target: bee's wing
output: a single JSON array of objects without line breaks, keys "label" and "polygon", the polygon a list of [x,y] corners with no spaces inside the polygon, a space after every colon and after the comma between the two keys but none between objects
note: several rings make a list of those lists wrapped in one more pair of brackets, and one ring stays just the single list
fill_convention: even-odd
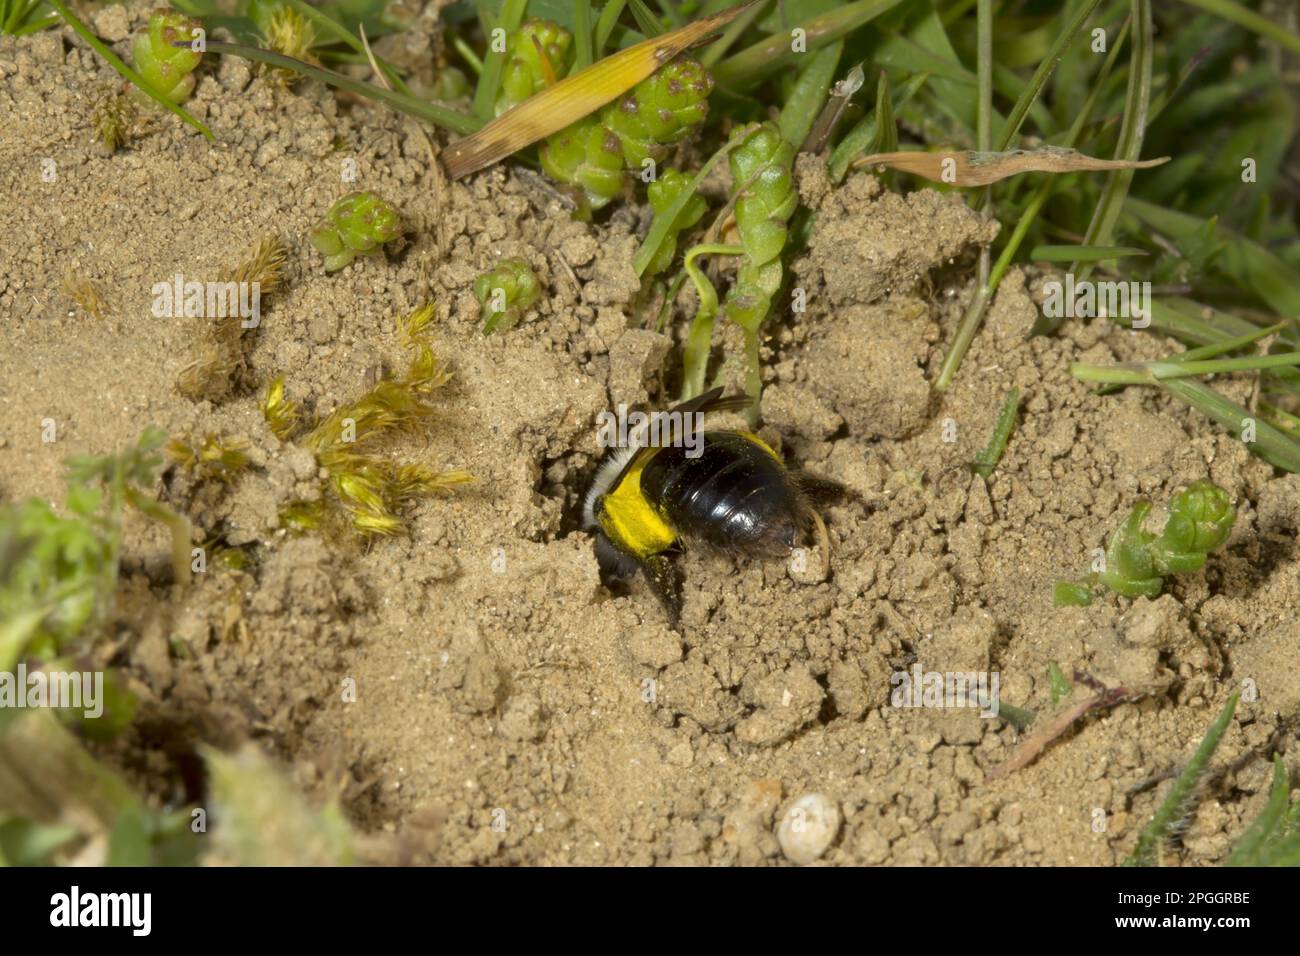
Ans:
[{"label": "bee's wing", "polygon": [[671,412],[685,414],[732,411],[741,411],[753,404],[753,398],[745,393],[722,397],[723,387],[717,387],[694,398],[672,407]]}]

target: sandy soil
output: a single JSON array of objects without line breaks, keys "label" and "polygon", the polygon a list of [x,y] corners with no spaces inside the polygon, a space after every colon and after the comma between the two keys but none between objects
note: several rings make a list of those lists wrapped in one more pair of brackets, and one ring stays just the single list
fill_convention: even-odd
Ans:
[{"label": "sandy soil", "polygon": [[[933,400],[929,387],[968,295],[974,252],[997,233],[957,198],[922,189],[900,197],[862,173],[833,190],[811,162],[800,163],[800,193],[818,217],[807,253],[791,265],[809,309],[770,320],[762,435],[799,465],[854,492],[826,510],[834,561],[825,581],[772,565],[686,553],[684,627],[674,633],[645,589],[616,597],[604,588],[577,511],[598,457],[595,414],[620,402],[658,403],[669,338],[627,324],[638,283],[629,261],[648,219],[634,206],[583,225],[533,176],[501,166],[450,186],[431,173],[429,142],[415,124],[302,83],[290,91],[233,58],[204,66],[191,110],[217,133],[215,146],[168,117],[111,158],[92,140],[92,105],[119,80],[78,41],[52,33],[0,43],[0,356],[0,498],[61,497],[65,456],[121,448],[151,422],[180,437],[221,431],[248,439],[255,466],[229,488],[169,469],[158,494],[190,515],[200,537],[245,546],[254,560],[247,573],[209,572],[184,592],[167,585],[165,539],[145,523],[131,524],[116,627],[142,716],[108,755],[162,803],[197,799],[193,746],[253,740],[280,758],[315,799],[338,793],[360,830],[398,834],[435,823],[439,833],[415,861],[466,864],[773,864],[785,862],[776,825],[797,797],[820,792],[840,811],[825,864],[1112,864],[1121,860],[1228,694],[1250,677],[1260,689],[1227,734],[1204,797],[1170,863],[1216,864],[1264,799],[1273,749],[1290,747],[1300,708],[1296,524],[1300,516],[1300,477],[1280,477],[1205,419],[1147,390],[1100,397],[1068,376],[1068,363],[1159,356],[1171,343],[1101,323],[1068,323],[1058,337],[1027,339],[1043,277],[1011,274],[948,395]],[[401,451],[477,476],[470,489],[417,507],[408,534],[368,545],[288,535],[276,510],[315,485],[314,461],[272,435],[259,412],[260,389],[282,372],[291,395],[322,414],[360,393],[375,369],[404,363],[396,319],[428,300],[437,304],[433,343],[455,372],[431,430]],[[1077,574],[1139,496],[1162,502],[1183,484],[1208,475],[1236,497],[1241,512],[1230,545],[1156,601],[1101,599],[1088,609],[1053,609],[1052,581]],[[174,382],[193,352],[197,320],[153,318],[150,287],[175,275],[211,279],[269,234],[291,248],[286,289],[267,302],[249,351],[250,388],[217,405],[182,398]],[[1045,710],[1050,663],[1132,691],[1131,701],[1089,718],[1024,771],[986,780],[1019,739],[1013,727],[972,714],[890,707],[890,673],[920,663],[929,671],[999,670],[1003,701]],[[355,187],[377,190],[403,210],[409,232],[385,254],[327,275],[305,236],[334,199]],[[546,289],[541,304],[510,334],[482,337],[472,280],[507,254],[531,261]],[[1023,418],[988,484],[965,467],[987,441],[1004,394],[1015,385],[1024,392]],[[122,52],[149,5],[108,8],[97,27]],[[112,312],[90,317],[61,288],[69,270],[95,283]],[[342,158],[357,159],[356,186],[339,181]],[[57,443],[41,443],[45,418],[57,423]],[[57,181],[41,181],[44,157],[57,163]]]}]

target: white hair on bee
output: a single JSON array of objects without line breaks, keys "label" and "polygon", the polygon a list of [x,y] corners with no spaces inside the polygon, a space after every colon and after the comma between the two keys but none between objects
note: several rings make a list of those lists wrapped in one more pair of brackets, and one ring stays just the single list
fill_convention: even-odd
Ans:
[{"label": "white hair on bee", "polygon": [[594,512],[595,501],[609,490],[623,469],[636,453],[641,450],[641,445],[631,445],[627,447],[613,449],[600,465],[584,500],[583,511],[583,527],[589,529],[598,527]]}]

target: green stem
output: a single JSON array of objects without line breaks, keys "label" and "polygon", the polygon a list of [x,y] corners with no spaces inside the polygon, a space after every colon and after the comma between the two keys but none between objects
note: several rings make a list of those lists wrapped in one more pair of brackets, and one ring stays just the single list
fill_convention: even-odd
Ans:
[{"label": "green stem", "polygon": [[477,54],[463,38],[458,35],[453,37],[452,42],[453,46],[468,66],[473,70],[476,75],[481,75],[483,68],[483,63]]},{"label": "green stem", "polygon": [[591,0],[575,0],[574,42],[575,46],[575,60],[571,71],[576,73],[590,65],[593,61],[593,37],[591,19]]},{"label": "green stem", "polygon": [[698,309],[689,331],[683,354],[683,384],[681,400],[685,401],[703,393],[712,341],[712,330],[719,308],[717,293],[712,284],[695,263],[697,256],[708,254],[743,255],[743,246],[719,245],[699,245],[691,248],[684,257],[684,268],[696,289],[700,300]]},{"label": "green stem", "polygon": [[604,50],[621,14],[627,0],[608,0],[597,20],[594,45],[594,56],[598,58],[603,55]]},{"label": "green stem", "polygon": [[711,156],[669,206],[656,215],[652,226],[631,261],[638,276],[643,276],[663,241],[672,229],[677,218],[695,194],[704,178],[720,160],[726,156],[754,130],[754,125],[748,125],[735,130],[727,143]]},{"label": "green stem", "polygon": [[[971,343],[981,324],[984,311],[990,303],[1001,281],[1042,208],[1056,187],[1056,177],[1048,177],[1043,181],[1023,212],[1012,234],[989,275],[987,283],[983,284],[964,315],[953,345],[945,355],[935,386],[935,391],[942,392],[949,388]],[[1071,147],[1076,145],[1093,110],[1100,91],[1104,86],[1127,34],[1127,24],[1110,52],[1079,114],[1072,125],[1063,145]],[[1044,331],[1041,315],[1034,331]],[[1072,28],[1078,29],[1081,24],[1077,20]]]},{"label": "green stem", "polygon": [[771,0],[764,0],[740,15],[728,25],[720,37],[705,50],[699,58],[704,67],[711,69],[746,31],[769,7]]},{"label": "green stem", "polygon": [[1156,384],[1161,381],[1215,374],[1257,370],[1296,365],[1300,362],[1300,351],[1269,355],[1207,360],[1183,360],[1183,355],[1170,359],[1120,366],[1100,366],[1077,363],[1070,365],[1071,374],[1082,381],[1116,384]]}]

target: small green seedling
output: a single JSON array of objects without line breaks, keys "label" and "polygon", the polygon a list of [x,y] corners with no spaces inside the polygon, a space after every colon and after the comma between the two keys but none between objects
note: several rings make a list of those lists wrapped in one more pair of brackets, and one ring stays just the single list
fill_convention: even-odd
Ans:
[{"label": "small green seedling", "polygon": [[188,521],[157,501],[148,491],[161,462],[155,451],[167,437],[161,430],[150,428],[129,448],[119,455],[75,457],[68,462],[69,489],[64,502],[68,517],[60,516],[45,500],[34,498],[0,508],[0,671],[7,671],[28,655],[50,661],[106,620],[116,582],[121,539],[122,512],[128,505],[165,524],[171,532],[174,570],[178,580],[189,580],[190,540]]},{"label": "small green seedling", "polygon": [[1073,683],[1062,671],[1056,663],[1052,661],[1048,668],[1049,689],[1053,706],[1071,694],[1073,687]]},{"label": "small green seedling", "polygon": [[1004,452],[1014,427],[1019,408],[1020,394],[1018,389],[1012,389],[1004,401],[990,442],[971,464],[972,471],[987,480],[996,468]]},{"label": "small green seedling", "polygon": [[202,53],[194,50],[189,45],[177,46],[178,42],[190,43],[202,25],[178,12],[161,7],[151,14],[146,31],[135,38],[132,48],[132,55],[136,69],[140,76],[169,101],[178,104],[189,98],[196,82],[193,72],[202,58]]},{"label": "small green seedling", "polygon": [[484,317],[483,332],[489,334],[499,328],[503,331],[509,330],[517,324],[524,312],[540,299],[540,283],[530,265],[523,258],[511,257],[499,261],[494,267],[476,279],[474,289]]},{"label": "small green seedling", "polygon": [[372,192],[358,191],[344,197],[334,204],[326,214],[324,221],[309,236],[312,245],[325,256],[325,270],[335,271],[349,264],[358,255],[371,255],[377,253],[383,244],[396,238],[401,232],[399,217],[394,207]]},{"label": "small green seedling", "polygon": [[1122,525],[1112,534],[1105,553],[1104,567],[1081,582],[1058,582],[1054,590],[1054,604],[1084,606],[1091,602],[1094,588],[1099,585],[1126,597],[1156,597],[1162,592],[1164,577],[1198,570],[1205,564],[1208,554],[1222,546],[1230,534],[1236,515],[1236,510],[1226,492],[1208,480],[1198,480],[1171,499],[1165,527],[1159,536],[1143,530],[1142,526],[1152,504],[1138,501]]}]

